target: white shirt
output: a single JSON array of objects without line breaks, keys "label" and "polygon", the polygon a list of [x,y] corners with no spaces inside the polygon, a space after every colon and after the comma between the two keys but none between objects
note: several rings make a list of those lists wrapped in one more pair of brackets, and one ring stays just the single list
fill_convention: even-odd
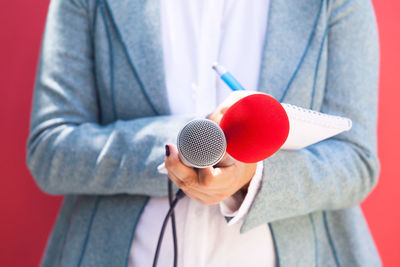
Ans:
[{"label": "white shirt", "polygon": [[[203,117],[211,112],[232,92],[217,76],[211,68],[213,62],[217,61],[226,67],[241,83],[247,90],[257,90],[259,71],[267,23],[269,0],[161,0],[161,14],[165,77],[171,114],[191,114]],[[262,164],[259,163],[245,199],[239,193],[217,205],[206,207],[187,197],[180,200],[175,209],[178,245],[178,267],[238,266],[275,266],[275,256],[270,229],[266,223],[244,234],[239,234],[242,222],[260,186],[261,180]],[[129,266],[151,266],[163,220],[169,208],[168,198],[151,198],[138,222],[132,246]],[[166,230],[157,266],[173,266],[173,244],[170,223]],[[228,224],[223,216],[235,216]]]}]

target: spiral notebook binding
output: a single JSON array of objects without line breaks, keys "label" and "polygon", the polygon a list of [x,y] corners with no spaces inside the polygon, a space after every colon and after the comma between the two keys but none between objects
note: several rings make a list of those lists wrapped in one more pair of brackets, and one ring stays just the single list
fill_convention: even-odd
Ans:
[{"label": "spiral notebook binding", "polygon": [[335,129],[340,129],[346,131],[352,128],[352,121],[347,118],[337,116],[325,114],[312,110],[303,108],[286,103],[282,103],[282,107],[283,106],[289,118],[302,121],[306,123],[315,124],[325,127]]}]

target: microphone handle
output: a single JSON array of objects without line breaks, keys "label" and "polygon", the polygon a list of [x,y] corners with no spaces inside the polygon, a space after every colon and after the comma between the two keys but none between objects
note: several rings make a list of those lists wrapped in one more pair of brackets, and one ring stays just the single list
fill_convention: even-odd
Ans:
[{"label": "microphone handle", "polygon": [[236,160],[229,155],[229,154],[225,152],[225,153],[222,159],[215,165],[212,167],[227,167],[232,165],[236,162],[238,161]]}]

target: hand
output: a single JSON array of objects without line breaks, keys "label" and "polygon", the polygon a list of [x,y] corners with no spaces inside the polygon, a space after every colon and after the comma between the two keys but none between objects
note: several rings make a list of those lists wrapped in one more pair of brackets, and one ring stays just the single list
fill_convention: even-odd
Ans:
[{"label": "hand", "polygon": [[226,199],[243,188],[246,188],[253,176],[256,170],[256,163],[252,164],[243,163],[236,161],[232,165],[225,167],[212,167],[201,169],[194,169],[183,164],[179,158],[179,153],[176,147],[170,144],[168,146],[169,152],[165,158],[165,165],[168,172],[168,177],[188,196],[207,206],[217,204]]}]

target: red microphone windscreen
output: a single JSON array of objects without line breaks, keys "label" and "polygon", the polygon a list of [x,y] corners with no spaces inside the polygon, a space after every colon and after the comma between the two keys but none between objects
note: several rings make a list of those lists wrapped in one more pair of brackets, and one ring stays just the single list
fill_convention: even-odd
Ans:
[{"label": "red microphone windscreen", "polygon": [[254,163],[265,159],[275,153],[283,145],[287,138],[289,133],[289,121],[286,112],[280,103],[270,95],[261,93],[257,93],[245,97],[239,100],[228,109],[221,120],[220,125],[226,137],[227,143],[227,153],[235,159],[245,163]]}]

